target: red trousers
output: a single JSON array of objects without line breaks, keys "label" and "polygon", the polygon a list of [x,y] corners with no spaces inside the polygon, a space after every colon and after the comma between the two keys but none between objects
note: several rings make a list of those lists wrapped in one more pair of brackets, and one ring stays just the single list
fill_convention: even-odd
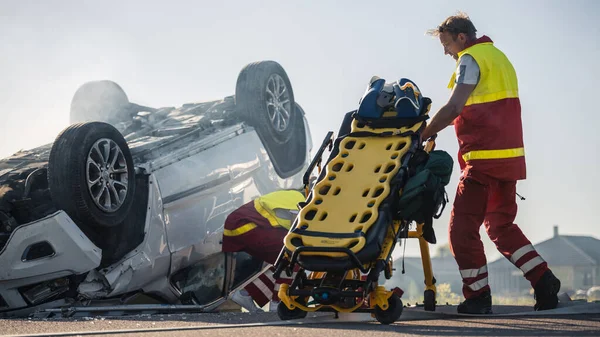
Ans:
[{"label": "red trousers", "polygon": [[237,236],[223,236],[223,252],[236,252],[243,251],[250,255],[267,263],[274,264],[279,254],[283,247],[283,242],[284,238],[288,232],[286,229],[273,227],[259,226],[244,234]]},{"label": "red trousers", "polygon": [[467,299],[478,295],[485,291],[489,291],[487,263],[479,233],[480,225],[484,224],[488,235],[500,253],[522,271],[527,280],[534,286],[548,268],[546,263],[536,251],[531,243],[514,222],[517,213],[516,194],[516,181],[500,181],[484,174],[473,170],[468,166],[464,169],[458,185],[451,215],[449,230],[450,249],[457,262],[463,282],[463,294]]},{"label": "red trousers", "polygon": [[283,272],[278,280],[273,277],[274,269],[275,268],[271,267],[246,286],[244,288],[253,300],[257,303],[259,307],[263,307],[271,301],[280,301],[278,294],[280,285],[284,283],[291,284],[295,276],[294,272],[290,278]]},{"label": "red trousers", "polygon": [[[288,232],[286,229],[273,227],[268,223],[264,224],[260,221],[260,225],[246,233],[236,236],[223,236],[223,252],[236,252],[243,251],[252,256],[263,261],[268,264],[274,264],[279,254],[283,247],[283,241],[285,236]],[[290,284],[292,280],[284,272],[279,280],[273,277],[274,268],[272,266],[244,288],[258,305],[262,307],[272,300],[278,301],[279,299],[277,294],[280,284],[285,283]]]}]

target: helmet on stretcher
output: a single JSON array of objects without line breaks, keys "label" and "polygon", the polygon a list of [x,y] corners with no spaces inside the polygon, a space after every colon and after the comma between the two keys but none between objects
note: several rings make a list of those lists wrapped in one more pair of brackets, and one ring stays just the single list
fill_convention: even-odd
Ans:
[{"label": "helmet on stretcher", "polygon": [[391,83],[386,83],[384,79],[374,76],[370,81],[369,85],[365,93],[359,101],[358,116],[367,119],[378,119],[383,117],[400,118],[411,118],[418,117],[422,113],[423,97],[417,85],[411,80],[404,78]]}]

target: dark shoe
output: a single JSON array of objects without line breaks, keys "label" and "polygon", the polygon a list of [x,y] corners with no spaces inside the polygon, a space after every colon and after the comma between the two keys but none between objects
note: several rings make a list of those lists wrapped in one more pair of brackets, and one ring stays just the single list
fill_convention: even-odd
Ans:
[{"label": "dark shoe", "polygon": [[555,277],[551,270],[547,270],[542,276],[534,288],[534,297],[536,301],[534,308],[535,311],[547,310],[556,308],[558,304],[558,297],[557,295],[561,287],[561,283],[559,279]]},{"label": "dark shoe", "polygon": [[487,291],[474,298],[467,299],[459,304],[457,310],[458,313],[471,314],[492,314],[492,301],[491,292]]}]

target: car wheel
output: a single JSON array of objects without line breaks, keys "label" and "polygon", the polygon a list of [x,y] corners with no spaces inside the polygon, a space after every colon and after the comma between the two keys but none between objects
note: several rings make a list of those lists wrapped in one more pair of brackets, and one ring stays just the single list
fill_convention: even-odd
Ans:
[{"label": "car wheel", "polygon": [[126,141],[118,130],[109,124],[101,122],[91,122],[71,125],[60,133],[53,144],[50,154],[48,165],[48,183],[52,200],[58,208],[63,210],[81,226],[102,228],[113,227],[121,223],[127,215],[132,205],[135,188],[134,169],[132,157]]},{"label": "car wheel", "polygon": [[248,64],[241,71],[236,82],[236,109],[246,121],[264,135],[268,135],[270,140],[282,144],[288,142],[292,137],[295,125],[298,121],[293,90],[287,74],[281,65],[274,61],[262,61]]},{"label": "car wheel", "polygon": [[79,87],[75,93],[70,106],[70,124],[97,121],[114,124],[125,120],[129,117],[127,113],[130,105],[129,99],[123,89],[117,83],[106,80],[88,82]]},{"label": "car wheel", "polygon": [[274,142],[270,142],[261,137],[266,150],[273,165],[274,169],[279,176],[284,179],[292,176],[303,169],[307,154],[307,144],[305,124],[303,118],[304,112],[300,105],[296,103],[295,108],[297,121],[294,126],[293,130],[290,131],[291,137],[289,141],[282,144]]},{"label": "car wheel", "polygon": [[304,121],[304,111],[295,100],[292,88],[288,77],[281,65],[273,61],[264,61],[249,64],[242,69],[238,78],[236,88],[236,110],[239,117],[248,124],[256,128],[257,133],[266,149],[276,172],[282,178],[288,178],[302,170],[306,157],[307,146],[306,131]]}]

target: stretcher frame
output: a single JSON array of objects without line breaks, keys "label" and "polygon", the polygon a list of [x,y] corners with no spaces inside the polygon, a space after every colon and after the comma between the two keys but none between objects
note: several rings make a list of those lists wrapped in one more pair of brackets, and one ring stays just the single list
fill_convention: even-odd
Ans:
[{"label": "stretcher frame", "polygon": [[[401,289],[388,290],[377,284],[380,274],[384,272],[386,279],[390,279],[393,274],[393,266],[392,253],[395,246],[402,238],[413,238],[419,241],[420,252],[424,274],[425,287],[424,292],[424,310],[429,311],[435,311],[436,301],[436,282],[433,272],[430,255],[429,244],[423,237],[423,223],[418,223],[413,231],[409,229],[410,222],[394,220],[389,228],[380,254],[377,259],[369,265],[363,265],[353,252],[348,249],[338,249],[327,247],[314,248],[315,252],[329,251],[348,255],[354,263],[354,268],[347,270],[339,284],[340,290],[344,285],[353,286],[362,285],[361,291],[347,292],[342,291],[338,294],[343,298],[361,298],[353,305],[341,306],[337,303],[329,303],[321,298],[314,307],[301,298],[318,297],[318,288],[322,287],[328,272],[324,271],[311,271],[308,276],[301,267],[291,284],[282,284],[278,293],[281,302],[278,308],[278,313],[281,319],[295,319],[305,317],[307,312],[323,311],[334,312],[370,312],[381,324],[389,324],[398,319],[402,312]],[[331,152],[334,142],[334,133],[329,131],[322,144],[308,168],[303,178],[305,197],[309,196],[310,177],[316,166],[320,175],[322,171],[322,156],[327,147]],[[275,264],[275,278],[279,278],[280,274],[285,271],[288,276],[292,276],[292,272],[297,263],[298,255],[303,252],[310,252],[312,247],[297,247],[290,257],[284,246]],[[428,153],[434,150],[436,136],[432,136],[422,148]],[[413,150],[421,147],[420,133],[416,132],[411,143]],[[429,103],[425,115],[429,112]],[[313,287],[307,291],[305,287]]]}]

